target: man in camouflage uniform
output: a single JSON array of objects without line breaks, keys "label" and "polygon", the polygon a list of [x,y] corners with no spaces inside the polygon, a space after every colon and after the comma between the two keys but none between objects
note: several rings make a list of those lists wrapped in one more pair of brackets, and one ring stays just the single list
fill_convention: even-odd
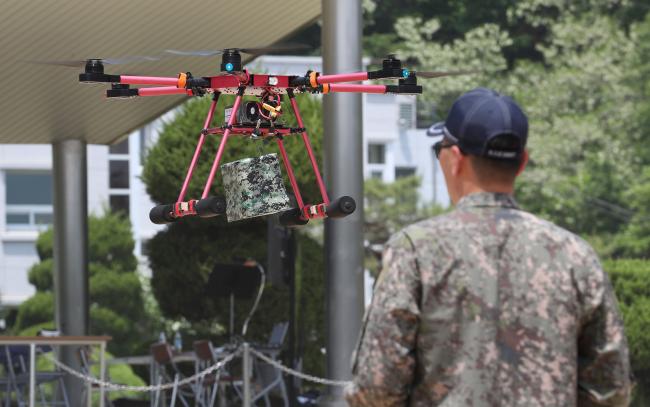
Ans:
[{"label": "man in camouflage uniform", "polygon": [[629,402],[631,384],[627,343],[612,287],[593,250],[586,242],[571,233],[521,210],[512,196],[515,177],[523,170],[528,158],[525,148],[528,128],[527,118],[513,100],[488,89],[477,89],[462,96],[454,104],[445,122],[431,127],[444,137],[435,146],[455,211],[411,225],[392,237],[385,247],[382,272],[378,278],[353,365],[354,385],[346,394],[350,406],[626,406]]}]

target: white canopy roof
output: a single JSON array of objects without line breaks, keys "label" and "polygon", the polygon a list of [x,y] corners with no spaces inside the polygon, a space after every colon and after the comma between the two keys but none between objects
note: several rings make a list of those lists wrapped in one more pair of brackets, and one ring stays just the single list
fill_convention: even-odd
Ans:
[{"label": "white canopy roof", "polygon": [[[49,143],[58,139],[75,138],[85,139],[89,143],[110,144],[179,104],[186,97],[170,96],[109,100],[104,97],[106,86],[82,84],[78,82],[79,69],[34,63],[30,61],[69,60],[93,58],[119,58],[125,56],[159,56],[167,49],[192,50],[219,49],[229,47],[260,47],[279,42],[290,34],[314,21],[321,13],[321,0],[278,0],[271,2],[248,0],[195,0],[188,2],[161,0],[123,0],[101,1],[59,0],[43,2],[15,1],[5,2],[0,17],[0,88],[4,93],[0,99],[0,143]],[[155,62],[141,62],[123,65],[105,66],[105,73],[170,76],[189,71],[197,77],[218,74],[221,57],[210,58],[188,57],[171,57]]]}]

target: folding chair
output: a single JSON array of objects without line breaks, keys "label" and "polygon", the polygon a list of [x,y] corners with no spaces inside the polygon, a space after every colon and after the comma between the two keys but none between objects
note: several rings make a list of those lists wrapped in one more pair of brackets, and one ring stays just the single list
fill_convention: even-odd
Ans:
[{"label": "folding chair", "polygon": [[[15,345],[13,346],[4,346],[4,355],[2,361],[8,374],[6,386],[7,390],[6,401],[10,400],[10,393],[14,393],[16,397],[16,402],[19,407],[28,405],[28,400],[23,393],[27,391],[29,387],[29,352],[27,347]],[[34,390],[40,398],[40,404],[44,406],[62,406],[69,407],[69,402],[63,379],[64,373],[55,369],[54,371],[36,371],[34,375],[36,387]],[[42,387],[45,384],[53,384],[53,393],[51,401],[46,400],[45,393]],[[51,347],[40,347],[41,351],[51,351]],[[60,391],[62,399],[58,401],[57,396]]]},{"label": "folding chair", "polygon": [[[177,397],[185,407],[191,406],[186,398],[193,396],[193,388],[191,393],[184,392],[183,389],[179,388],[178,383],[184,377],[173,360],[173,355],[171,346],[167,343],[162,342],[151,345],[150,349],[152,357],[152,367],[151,372],[153,385],[158,385],[171,382],[175,382],[172,392],[170,406],[175,407]],[[152,400],[152,406],[159,407],[161,402],[165,403],[165,394],[163,393],[161,399],[161,391],[157,389]]]},{"label": "folding chair", "polygon": [[[77,350],[77,354],[81,367],[81,371],[84,375],[94,377],[92,373],[91,367],[94,363],[92,358],[93,354],[92,346],[80,346]],[[91,405],[90,401],[93,389],[98,390],[100,385],[94,384],[90,384],[84,387],[84,391],[81,395],[81,405],[85,405],[87,403]],[[109,407],[113,407],[113,404],[108,396],[108,390],[104,394],[105,406]],[[106,381],[110,381],[107,368],[105,374]]]},{"label": "folding chair", "polygon": [[[223,367],[215,373],[205,376],[197,382],[195,388],[196,402],[197,406],[206,407],[213,407],[220,387],[222,387],[221,394],[223,397],[223,382],[219,382],[225,368]],[[217,361],[216,352],[210,340],[200,340],[193,343],[193,347],[196,357],[195,368],[195,372],[198,373],[214,365]],[[225,398],[221,397],[222,404]]]},{"label": "folding chair", "polygon": [[[254,359],[253,366],[253,372],[255,376],[255,382],[257,389],[251,401],[255,406],[257,401],[263,399],[266,407],[271,407],[269,395],[274,391],[278,390],[283,400],[285,407],[289,405],[287,392],[282,373],[279,369],[261,360]],[[254,346],[255,349],[266,354],[274,360],[277,360],[282,348],[288,330],[289,322],[281,322],[274,324],[268,342],[264,345],[258,346]],[[243,383],[237,382],[232,384],[241,399],[243,396],[242,391]]]},{"label": "folding chair", "polygon": [[[282,372],[277,368],[261,360],[256,360],[254,367],[255,374],[258,379],[259,383],[263,388],[255,397],[264,396],[266,405],[269,406],[268,395],[275,390],[278,389],[284,403],[284,407],[288,407],[289,402]],[[256,347],[257,350],[266,354],[274,360],[277,360],[283,346],[288,330],[289,322],[281,322],[274,325],[268,342],[265,346]]]}]

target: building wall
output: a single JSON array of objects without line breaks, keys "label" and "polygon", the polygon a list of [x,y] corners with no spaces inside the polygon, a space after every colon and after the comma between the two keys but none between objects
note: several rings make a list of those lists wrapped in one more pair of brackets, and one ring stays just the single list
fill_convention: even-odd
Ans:
[{"label": "building wall", "polygon": [[[38,233],[50,224],[52,213],[52,201],[37,205],[11,204],[11,198],[8,194],[7,184],[10,176],[39,174],[50,180],[33,185],[25,184],[25,193],[37,193],[44,187],[51,186],[52,150],[50,145],[0,145],[0,305],[15,306],[31,296],[35,291],[33,286],[28,283],[27,275],[30,267],[38,261],[35,244]],[[100,213],[105,205],[108,191],[108,176],[107,157],[108,147],[92,145],[88,147],[88,207],[90,213]],[[12,216],[23,217],[25,213],[30,217],[29,223],[12,221]],[[35,219],[37,213],[41,220]]]}]

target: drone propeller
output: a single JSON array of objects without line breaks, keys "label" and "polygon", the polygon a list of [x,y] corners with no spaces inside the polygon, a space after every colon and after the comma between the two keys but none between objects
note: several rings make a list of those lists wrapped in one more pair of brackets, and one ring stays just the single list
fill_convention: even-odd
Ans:
[{"label": "drone propeller", "polygon": [[419,78],[429,79],[450,76],[455,76],[471,74],[478,73],[478,70],[461,70],[457,71],[415,71],[416,76]]},{"label": "drone propeller", "polygon": [[266,47],[244,48],[227,48],[219,50],[199,50],[189,51],[169,49],[164,51],[173,55],[184,56],[192,56],[207,57],[219,55],[230,52],[234,52],[245,53],[253,55],[258,55],[282,52],[291,52],[304,51],[310,49],[309,45],[301,44],[295,44],[289,43]]},{"label": "drone propeller", "polygon": [[83,68],[89,60],[95,60],[107,65],[119,65],[131,63],[156,61],[160,59],[160,57],[141,56],[128,56],[130,57],[105,59],[99,58],[92,58],[80,60],[32,60],[22,61],[32,64],[48,65],[61,66],[75,68]]}]

